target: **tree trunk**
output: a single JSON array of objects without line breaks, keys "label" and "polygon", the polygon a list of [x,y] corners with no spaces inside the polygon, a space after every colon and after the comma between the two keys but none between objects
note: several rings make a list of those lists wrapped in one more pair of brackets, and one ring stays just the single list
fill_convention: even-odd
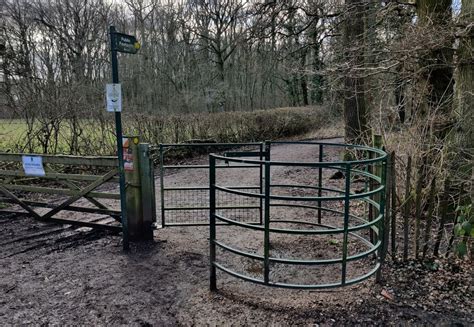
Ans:
[{"label": "tree trunk", "polygon": [[[450,122],[449,115],[452,110],[451,100],[453,95],[453,53],[452,49],[453,40],[440,37],[439,44],[430,50],[429,54],[422,59],[421,63],[423,71],[422,78],[427,84],[428,95],[426,101],[426,107],[430,113],[439,112],[432,134],[443,140],[449,130]],[[444,30],[447,24],[451,22],[452,17],[451,8],[451,0],[417,0],[417,12],[419,20],[419,24],[423,27],[432,29],[433,31],[440,30]],[[428,112],[422,112],[423,117]]]},{"label": "tree trunk", "polygon": [[305,67],[306,65],[306,61],[307,51],[306,49],[302,51],[300,64],[301,66],[300,71],[301,69],[300,76],[300,82],[302,94],[302,104],[305,106],[309,105],[308,95],[307,76]]},{"label": "tree trunk", "polygon": [[406,109],[405,88],[405,81],[401,78],[397,78],[395,82],[395,91],[394,89],[395,103],[397,108],[399,119],[401,124],[404,124],[406,119]]},{"label": "tree trunk", "polygon": [[456,176],[456,183],[462,183],[470,180],[473,168],[474,130],[474,62],[473,58],[474,40],[474,28],[472,24],[474,17],[474,2],[471,0],[463,0],[461,11],[461,24],[466,26],[467,30],[465,34],[461,37],[459,47],[457,51],[457,59],[458,57],[456,80],[456,120],[459,124],[456,130],[454,143],[451,151],[456,154],[454,160],[453,172]]},{"label": "tree trunk", "polygon": [[344,36],[345,53],[344,54],[345,64],[349,64],[350,70],[345,74],[344,93],[345,142],[349,143],[367,143],[369,139],[369,129],[365,97],[365,83],[364,79],[357,71],[364,66],[364,15],[365,1],[361,0],[345,0],[348,6],[347,10],[351,15],[351,19],[346,18]]}]

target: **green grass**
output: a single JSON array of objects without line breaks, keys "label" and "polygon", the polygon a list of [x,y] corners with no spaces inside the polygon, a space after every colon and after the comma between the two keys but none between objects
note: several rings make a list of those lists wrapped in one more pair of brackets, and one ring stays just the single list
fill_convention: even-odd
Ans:
[{"label": "green grass", "polygon": [[7,119],[0,119],[0,151],[5,150],[13,144],[19,141],[26,133],[27,129],[26,125],[22,120],[16,119],[11,120]]},{"label": "green grass", "polygon": [[[321,107],[302,107],[298,108],[284,108],[246,112],[231,112],[188,114],[182,115],[151,115],[139,114],[123,116],[124,133],[140,135],[142,141],[154,144],[163,143],[178,143],[196,139],[220,142],[248,142],[296,137],[304,135],[334,124],[334,120],[329,111]],[[62,121],[59,128],[57,138],[51,138],[45,150],[45,137],[43,131],[43,125],[39,122],[35,123],[30,134],[34,136],[27,138],[27,124],[21,120],[0,120],[0,152],[43,153],[59,153],[81,155],[109,155],[115,153],[115,128],[112,116],[99,120],[84,119],[76,122],[79,126],[79,133],[73,133],[69,120]],[[76,139],[74,144],[74,134]]]}]

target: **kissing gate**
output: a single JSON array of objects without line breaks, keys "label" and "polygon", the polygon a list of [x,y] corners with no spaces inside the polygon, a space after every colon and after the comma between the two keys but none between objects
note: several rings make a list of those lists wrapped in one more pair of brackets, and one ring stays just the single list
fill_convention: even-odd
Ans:
[{"label": "kissing gate", "polygon": [[[210,289],[217,289],[217,270],[247,281],[270,286],[305,289],[330,288],[349,285],[363,281],[379,271],[382,258],[386,166],[387,154],[382,150],[365,146],[306,141],[299,142],[162,144],[155,146],[132,143],[126,173],[127,212],[131,239],[152,239],[152,227],[191,226],[209,226],[210,266]],[[110,208],[110,204],[99,202],[97,198],[116,200],[120,197],[103,184],[117,181],[116,158],[74,158],[62,156],[42,156],[44,164],[52,163],[43,176],[27,177],[14,163],[8,170],[0,170],[0,202],[14,203],[36,218],[64,223],[117,230],[120,226],[120,212]],[[111,220],[104,222],[52,218],[63,210],[70,210],[111,216]],[[45,202],[21,197],[25,192],[70,195],[68,199]],[[306,149],[312,156],[289,161],[277,159],[283,151],[299,149]],[[68,190],[42,185],[26,185],[25,181],[43,179],[68,186]],[[64,164],[81,165],[88,173],[61,173],[52,169],[64,169]],[[20,162],[22,155],[0,154],[1,161]],[[159,162],[159,187],[155,196],[154,162]],[[33,207],[52,208],[49,212],[39,214]],[[82,197],[89,206],[72,205]],[[91,165],[110,168],[93,170]],[[351,158],[348,160],[335,160],[330,158]],[[160,220],[156,218],[157,211],[161,213]]]},{"label": "kissing gate", "polygon": [[[217,269],[244,280],[270,286],[307,289],[330,288],[354,284],[364,280],[375,274],[380,269],[383,228],[386,164],[387,156],[383,150],[364,146],[305,141],[299,142],[164,144],[150,148],[151,158],[159,162],[159,198],[161,218],[157,225],[162,227],[181,226],[209,226],[210,258],[210,288],[216,290]],[[310,158],[290,161],[278,160],[279,151],[306,146],[315,155]],[[310,282],[303,278],[298,282],[292,282],[285,272],[292,269],[314,275],[322,267],[322,274],[335,278],[318,278],[318,282]],[[334,161],[329,158],[344,158],[352,160]],[[343,178],[336,180],[330,178],[339,174]],[[308,242],[312,245],[307,248],[299,246]],[[234,235],[246,235],[241,240]]]}]

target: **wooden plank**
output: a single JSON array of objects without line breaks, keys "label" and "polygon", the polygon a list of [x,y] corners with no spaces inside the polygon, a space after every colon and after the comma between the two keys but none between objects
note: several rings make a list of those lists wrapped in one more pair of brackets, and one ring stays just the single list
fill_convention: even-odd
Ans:
[{"label": "wooden plank", "polygon": [[[78,194],[78,191],[60,188],[52,188],[36,186],[22,185],[16,185],[4,184],[0,183],[0,186],[4,187],[5,189],[22,191],[39,193],[50,194],[68,195],[71,196]],[[116,193],[91,192],[90,192],[86,195],[95,198],[116,199],[120,199],[120,194]]]},{"label": "wooden plank", "polygon": [[39,219],[42,217],[37,213],[29,206],[20,199],[10,192],[5,188],[1,186],[0,187],[0,192],[1,192],[14,201],[34,217],[38,219]]},{"label": "wooden plank", "polygon": [[[61,179],[66,180],[89,181],[94,181],[101,177],[101,175],[74,174],[70,174],[51,172],[47,172],[45,176],[37,177],[34,178],[51,179],[56,180]],[[4,170],[0,170],[0,176],[24,177],[32,177],[25,175],[23,171]]]},{"label": "wooden plank", "polygon": [[93,190],[111,178],[117,173],[117,169],[113,169],[103,176],[101,179],[96,181],[84,188],[67,200],[62,203],[58,206],[42,216],[43,219],[47,219],[52,217],[52,216],[79,199]]},{"label": "wooden plank", "polygon": [[72,225],[77,226],[88,227],[92,228],[108,230],[116,232],[120,232],[122,231],[122,227],[120,226],[101,224],[87,222],[81,221],[71,220],[59,218],[50,218],[46,221],[51,222]]},{"label": "wooden plank", "polygon": [[[86,195],[85,194],[84,198],[97,207],[103,209],[108,209],[108,208],[97,200],[93,198]],[[70,180],[61,180],[60,183],[61,183],[71,188],[71,189],[80,190],[80,186],[79,186],[72,181]],[[49,166],[48,169],[48,170],[52,170]]]},{"label": "wooden plank", "polygon": [[[75,206],[67,206],[64,210],[81,212],[107,215],[112,216],[115,220],[115,217],[120,216],[120,211],[118,210],[98,208],[94,208]],[[52,203],[48,203],[39,201],[33,201],[21,199],[24,203],[30,206],[35,207],[51,208],[51,209],[56,207],[56,205]],[[16,203],[15,201],[9,198],[0,198],[0,202],[9,203]],[[117,220],[120,221],[120,219]]]},{"label": "wooden plank", "polygon": [[118,167],[118,161],[116,157],[106,156],[82,156],[60,155],[33,154],[5,153],[0,153],[0,161],[11,162],[22,162],[22,155],[41,156],[44,163],[60,164],[69,165],[80,165],[97,166]]}]

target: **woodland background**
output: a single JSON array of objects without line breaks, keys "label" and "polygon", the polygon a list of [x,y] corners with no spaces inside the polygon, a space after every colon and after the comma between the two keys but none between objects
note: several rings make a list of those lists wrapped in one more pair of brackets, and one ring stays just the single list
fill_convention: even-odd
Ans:
[{"label": "woodland background", "polygon": [[[113,24],[121,32],[136,35],[143,46],[137,55],[120,55],[120,77],[124,94],[125,129],[131,133],[140,133],[144,140],[154,143],[198,139],[222,141],[247,141],[297,136],[328,126],[345,126],[335,133],[344,136],[347,142],[370,143],[372,133],[382,134],[387,151],[395,151],[396,215],[404,212],[413,213],[416,219],[415,234],[422,221],[426,230],[437,235],[439,228],[446,234],[448,251],[453,242],[449,235],[459,238],[459,253],[467,253],[474,233],[472,208],[474,100],[473,51],[474,29],[474,0],[290,0],[286,1],[200,0],[130,0],[118,1],[94,0],[6,0],[2,8],[2,94],[1,125],[3,130],[2,151],[82,154],[109,154],[114,152],[113,118],[104,109],[104,85],[111,80],[108,29]],[[421,238],[419,229],[415,239]]]}]

